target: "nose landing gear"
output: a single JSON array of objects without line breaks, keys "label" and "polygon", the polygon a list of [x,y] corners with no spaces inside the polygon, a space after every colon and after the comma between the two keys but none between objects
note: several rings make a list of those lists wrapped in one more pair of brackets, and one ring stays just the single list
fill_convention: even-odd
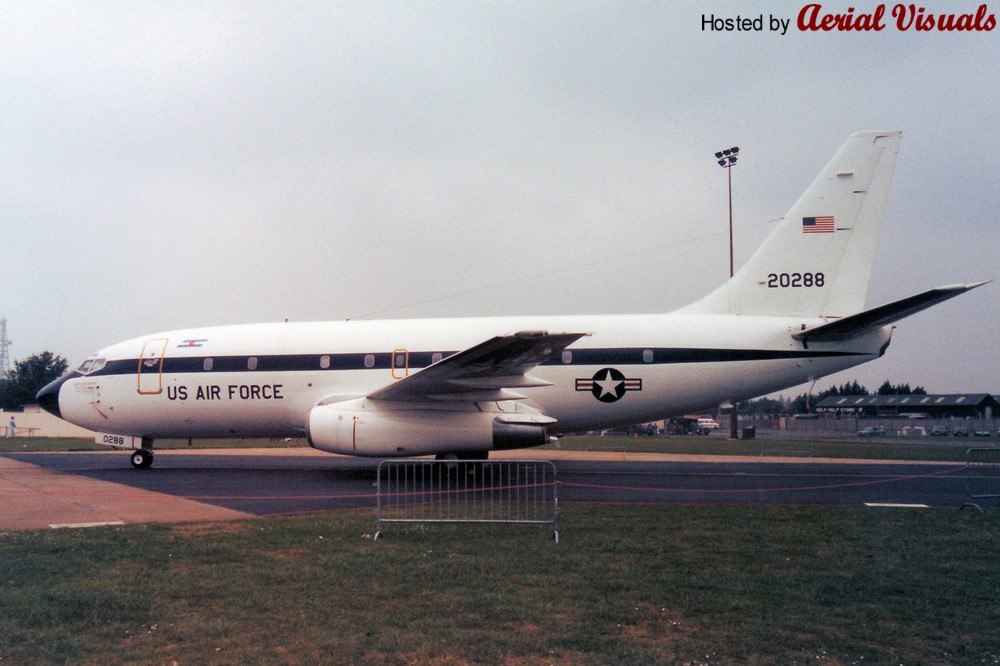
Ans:
[{"label": "nose landing gear", "polygon": [[145,469],[150,467],[153,461],[153,452],[150,450],[144,449],[140,449],[133,452],[130,457],[131,464],[138,469]]}]

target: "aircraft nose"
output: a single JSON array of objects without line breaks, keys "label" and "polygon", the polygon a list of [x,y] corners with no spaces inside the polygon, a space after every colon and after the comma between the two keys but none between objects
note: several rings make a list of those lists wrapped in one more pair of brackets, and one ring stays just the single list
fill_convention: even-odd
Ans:
[{"label": "aircraft nose", "polygon": [[51,382],[41,389],[36,396],[39,406],[49,413],[61,418],[61,413],[59,403],[59,394],[62,386],[71,376],[67,374]]}]

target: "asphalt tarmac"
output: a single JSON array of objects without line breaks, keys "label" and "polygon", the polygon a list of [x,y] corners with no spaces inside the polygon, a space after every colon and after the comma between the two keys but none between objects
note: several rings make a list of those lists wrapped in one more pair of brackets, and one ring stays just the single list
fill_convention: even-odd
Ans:
[{"label": "asphalt tarmac", "polygon": [[[161,450],[149,470],[132,469],[126,452],[0,453],[0,529],[39,529],[107,524],[214,521],[376,507],[376,460],[337,456],[306,449]],[[606,453],[531,451],[491,453],[491,459],[551,459],[557,468],[559,502],[598,502],[664,504],[729,504],[868,505],[880,507],[959,507],[968,501],[970,492],[1000,488],[1000,479],[958,463],[923,463]]]}]

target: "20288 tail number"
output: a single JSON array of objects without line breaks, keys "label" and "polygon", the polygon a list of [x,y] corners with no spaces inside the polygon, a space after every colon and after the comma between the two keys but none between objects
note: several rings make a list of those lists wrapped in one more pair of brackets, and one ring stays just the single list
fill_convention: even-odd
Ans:
[{"label": "20288 tail number", "polygon": [[821,272],[812,273],[808,272],[805,273],[772,273],[768,275],[767,284],[767,288],[821,288],[825,286],[825,275]]}]

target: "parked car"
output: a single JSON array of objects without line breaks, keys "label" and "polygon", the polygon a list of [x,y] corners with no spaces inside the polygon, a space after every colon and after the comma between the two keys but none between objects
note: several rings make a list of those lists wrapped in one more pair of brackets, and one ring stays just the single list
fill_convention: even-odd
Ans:
[{"label": "parked car", "polygon": [[880,426],[874,426],[862,429],[857,432],[857,436],[881,436],[885,434],[884,429]]},{"label": "parked car", "polygon": [[989,437],[991,434],[990,430],[986,428],[978,428],[974,430],[973,435],[976,437]]},{"label": "parked car", "polygon": [[952,434],[956,437],[968,437],[969,433],[968,429],[964,427],[958,427],[954,429]]},{"label": "parked car", "polygon": [[933,427],[930,434],[933,436],[945,436],[948,434],[947,427],[939,425]]}]

